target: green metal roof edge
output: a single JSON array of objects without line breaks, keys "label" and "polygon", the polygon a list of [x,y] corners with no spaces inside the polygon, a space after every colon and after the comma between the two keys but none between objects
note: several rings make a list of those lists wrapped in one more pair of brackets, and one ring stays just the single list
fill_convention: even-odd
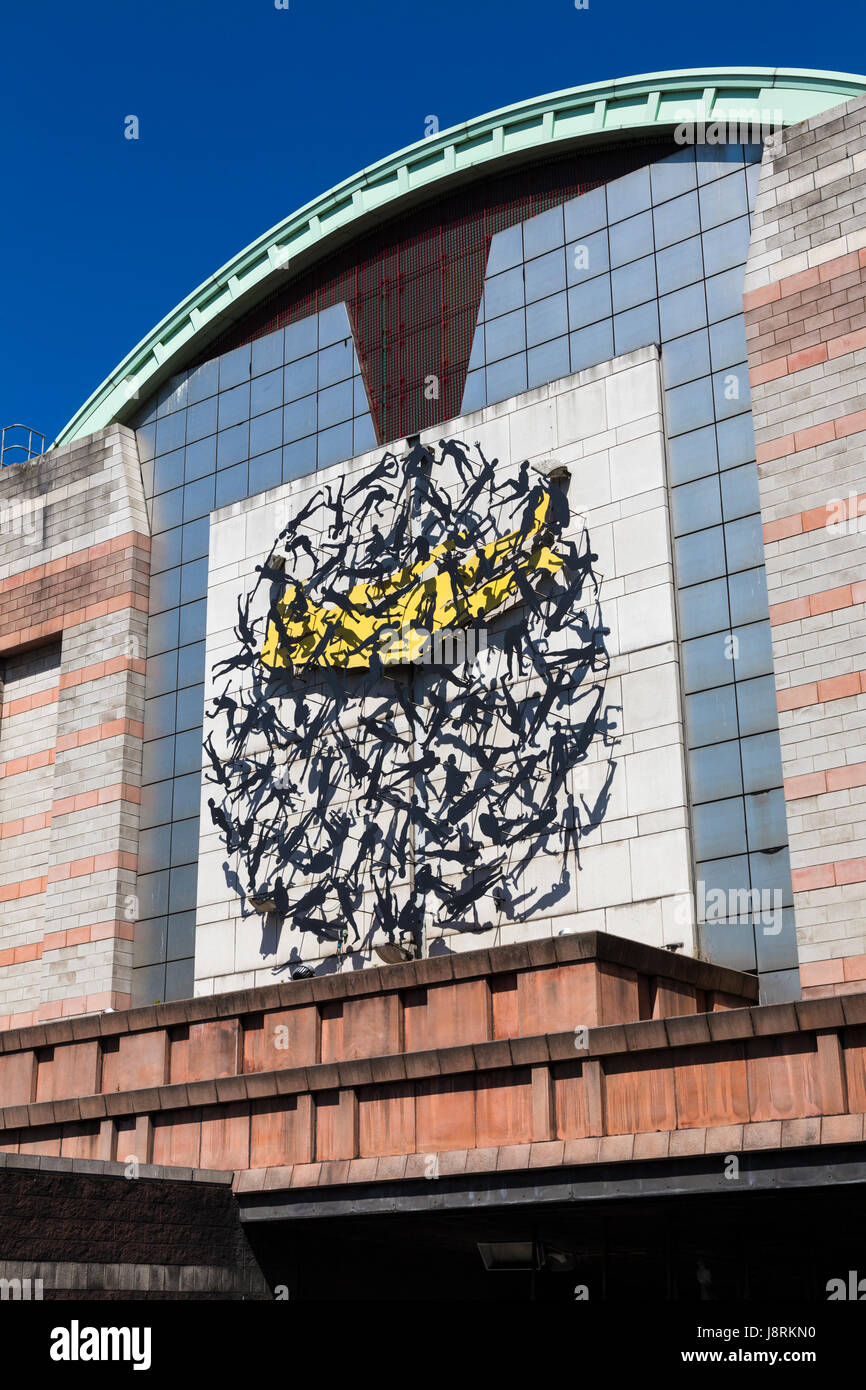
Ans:
[{"label": "green metal roof edge", "polygon": [[642,75],[583,85],[523,101],[429,136],[356,173],[290,215],[237,254],[182,301],[137,344],[63,428],[51,447],[71,442],[133,413],[135,401],[143,400],[194,356],[193,344],[199,337],[202,346],[232,321],[232,308],[243,314],[272,288],[271,281],[291,268],[293,258],[329,248],[329,239],[354,221],[379,212],[388,215],[402,198],[428,189],[438,181],[506,157],[566,143],[579,144],[608,135],[661,130],[687,120],[708,122],[724,119],[755,123],[780,118],[783,125],[795,124],[866,90],[866,76],[815,70],[735,67],[718,69],[692,69]]}]

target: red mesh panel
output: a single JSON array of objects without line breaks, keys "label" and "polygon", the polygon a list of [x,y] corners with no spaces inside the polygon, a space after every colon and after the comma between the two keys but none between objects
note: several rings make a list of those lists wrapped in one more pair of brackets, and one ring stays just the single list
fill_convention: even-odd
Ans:
[{"label": "red mesh panel", "polygon": [[[491,236],[496,232],[671,153],[672,146],[655,142],[633,142],[526,166],[479,182],[388,222],[320,262],[266,298],[208,348],[207,359],[344,300],[352,318],[380,441],[396,440],[459,414]],[[425,399],[425,378],[437,377],[439,398]]]}]

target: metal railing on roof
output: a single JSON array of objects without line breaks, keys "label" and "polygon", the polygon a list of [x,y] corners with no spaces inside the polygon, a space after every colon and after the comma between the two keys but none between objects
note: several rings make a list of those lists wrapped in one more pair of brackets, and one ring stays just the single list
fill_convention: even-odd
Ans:
[{"label": "metal railing on roof", "polygon": [[[0,467],[4,467],[40,456],[45,452],[45,434],[23,424],[15,423],[0,428]],[[38,447],[34,447],[34,440],[38,441]],[[25,443],[24,435],[28,436]]]}]

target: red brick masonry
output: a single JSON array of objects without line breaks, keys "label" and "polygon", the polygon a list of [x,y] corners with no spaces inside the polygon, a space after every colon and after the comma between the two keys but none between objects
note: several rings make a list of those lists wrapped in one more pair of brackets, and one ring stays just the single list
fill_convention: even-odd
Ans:
[{"label": "red brick masonry", "polygon": [[866,249],[848,253],[775,281],[767,286],[746,291],[743,300],[747,318],[746,332],[749,349],[750,379],[754,386],[849,353],[866,344],[866,284],[862,273],[866,263]]},{"label": "red brick masonry", "polygon": [[58,560],[11,576],[0,584],[0,651],[8,652],[39,644],[73,626],[131,607],[148,612],[150,537],[129,533]]}]

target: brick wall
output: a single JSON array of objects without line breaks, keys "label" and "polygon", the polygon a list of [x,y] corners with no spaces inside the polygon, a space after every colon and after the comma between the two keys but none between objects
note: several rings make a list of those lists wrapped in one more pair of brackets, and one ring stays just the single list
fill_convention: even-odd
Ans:
[{"label": "brick wall", "polygon": [[803,994],[857,992],[866,976],[866,489],[864,382],[866,375],[866,100],[860,98],[790,129],[764,154],[745,284],[744,300],[763,521]]},{"label": "brick wall", "polygon": [[29,1001],[39,993],[43,939],[45,934],[45,892],[50,852],[59,673],[61,654],[59,640],[39,648],[14,655],[5,661],[0,739],[0,865],[16,875],[17,895],[2,903],[3,929],[0,946],[5,1004],[7,1009]]},{"label": "brick wall", "polygon": [[116,425],[83,441],[0,473],[0,527],[4,541],[0,574],[0,654],[5,672],[0,745],[0,958],[6,965],[0,985],[0,1023],[5,1027],[128,1004],[132,958],[149,564],[149,532],[134,434]]},{"label": "brick wall", "polygon": [[267,1299],[271,1297],[241,1228],[236,1201],[224,1176],[218,1173],[165,1173],[150,1165],[135,1174],[118,1164],[40,1158],[26,1159],[0,1154],[0,1194],[4,1215],[3,1246],[0,1255],[0,1279],[23,1281],[20,1290],[12,1283],[9,1298],[38,1297],[48,1301]]}]

